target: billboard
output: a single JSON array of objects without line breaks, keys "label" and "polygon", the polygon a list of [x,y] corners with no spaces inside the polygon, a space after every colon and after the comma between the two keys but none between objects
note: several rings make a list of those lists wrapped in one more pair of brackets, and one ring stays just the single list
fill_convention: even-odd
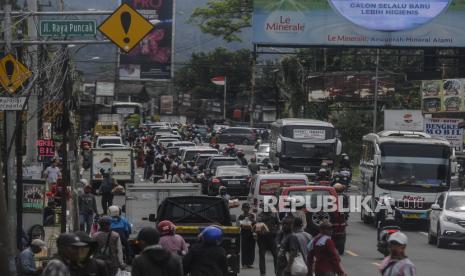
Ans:
[{"label": "billboard", "polygon": [[384,110],[384,130],[399,131],[423,131],[423,116],[421,110]]},{"label": "billboard", "polygon": [[463,121],[460,119],[432,118],[424,118],[424,131],[429,134],[433,137],[438,138],[442,138],[448,140],[455,149],[456,151],[463,152],[463,137],[464,129],[459,128],[459,124]]},{"label": "billboard", "polygon": [[171,114],[173,113],[174,105],[174,101],[173,96],[165,95],[161,96],[160,97],[160,114]]},{"label": "billboard", "polygon": [[119,76],[120,80],[129,80],[140,81],[138,80],[150,81],[171,79],[172,75],[173,38],[174,26],[173,22],[174,6],[174,0],[152,1],[128,0],[121,0],[122,4],[128,4],[137,10],[148,19],[155,19],[160,21],[150,33],[131,51],[127,54],[123,53],[120,54],[119,69]]},{"label": "billboard", "polygon": [[465,29],[460,27],[465,25],[465,0],[413,0],[403,1],[381,0],[304,0],[300,1],[290,0],[255,0],[253,16],[253,40],[254,44],[275,45],[339,46],[360,46],[387,47],[391,46],[404,47],[465,47]]},{"label": "billboard", "polygon": [[465,112],[465,79],[447,79],[443,80],[428,80],[422,81],[421,89],[422,101],[422,108],[424,113],[453,112]]}]

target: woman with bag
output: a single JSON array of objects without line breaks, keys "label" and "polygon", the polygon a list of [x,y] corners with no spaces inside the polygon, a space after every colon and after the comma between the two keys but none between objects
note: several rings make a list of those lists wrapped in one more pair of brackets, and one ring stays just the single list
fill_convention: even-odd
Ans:
[{"label": "woman with bag", "polygon": [[307,268],[301,252],[300,247],[299,241],[297,237],[294,233],[294,217],[288,216],[283,219],[282,224],[282,228],[281,232],[277,235],[277,241],[279,249],[278,258],[277,272],[277,276],[300,276],[307,275]]}]

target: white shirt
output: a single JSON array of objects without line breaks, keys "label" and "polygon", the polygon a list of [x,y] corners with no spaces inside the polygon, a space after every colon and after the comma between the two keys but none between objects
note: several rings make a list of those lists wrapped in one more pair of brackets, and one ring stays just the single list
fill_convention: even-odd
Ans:
[{"label": "white shirt", "polygon": [[57,182],[58,177],[61,176],[60,168],[56,167],[48,166],[45,171],[45,175],[47,176],[47,182],[52,183]]}]

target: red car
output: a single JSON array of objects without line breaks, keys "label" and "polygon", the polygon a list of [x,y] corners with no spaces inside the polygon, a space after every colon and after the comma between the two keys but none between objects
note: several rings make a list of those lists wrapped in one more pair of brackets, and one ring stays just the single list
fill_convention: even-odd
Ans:
[{"label": "red car", "polygon": [[[280,207],[284,207],[283,204],[288,200],[287,198],[295,196],[305,196],[306,204],[303,209],[306,215],[306,226],[304,230],[314,236],[316,236],[319,232],[319,225],[325,220],[329,220],[333,226],[333,231],[332,238],[340,255],[344,254],[345,249],[346,233],[347,220],[343,213],[341,213],[339,207],[337,210],[330,212],[324,212],[323,207],[324,197],[329,196],[336,198],[336,205],[342,207],[342,202],[339,201],[337,192],[333,187],[325,186],[294,186],[290,187],[281,188],[281,200],[279,201]],[[322,209],[316,212],[307,210],[306,206],[312,209]],[[319,203],[322,205],[321,208],[317,208]],[[321,196],[320,200],[316,199]]]}]

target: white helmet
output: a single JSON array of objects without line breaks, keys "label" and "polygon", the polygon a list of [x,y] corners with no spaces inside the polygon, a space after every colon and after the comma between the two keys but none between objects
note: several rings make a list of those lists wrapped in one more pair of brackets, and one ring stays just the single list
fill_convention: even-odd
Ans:
[{"label": "white helmet", "polygon": [[120,208],[118,206],[114,205],[112,207],[111,205],[108,209],[109,216],[115,217],[120,215]]},{"label": "white helmet", "polygon": [[88,181],[85,179],[80,179],[80,183],[81,182],[83,186],[87,186],[88,185]]}]

